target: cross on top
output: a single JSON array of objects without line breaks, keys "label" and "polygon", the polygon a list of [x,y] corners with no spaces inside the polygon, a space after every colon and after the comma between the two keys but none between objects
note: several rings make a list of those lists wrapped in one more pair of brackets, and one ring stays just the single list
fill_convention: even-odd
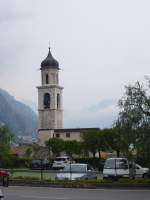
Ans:
[{"label": "cross on top", "polygon": [[50,41],[48,42],[49,48],[50,50]]}]

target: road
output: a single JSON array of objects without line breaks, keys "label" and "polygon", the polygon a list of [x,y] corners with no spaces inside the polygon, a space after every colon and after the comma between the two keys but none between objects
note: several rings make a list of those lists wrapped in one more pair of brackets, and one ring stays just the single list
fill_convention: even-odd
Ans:
[{"label": "road", "polygon": [[150,198],[150,190],[141,190],[113,189],[66,189],[60,188],[38,187],[29,187],[15,186],[11,186],[7,188],[1,188],[5,197],[4,199],[7,200],[142,200],[149,200]]}]

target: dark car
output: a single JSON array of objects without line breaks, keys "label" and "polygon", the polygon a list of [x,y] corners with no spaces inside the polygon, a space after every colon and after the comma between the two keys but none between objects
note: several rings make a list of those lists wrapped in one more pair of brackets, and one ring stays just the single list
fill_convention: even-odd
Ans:
[{"label": "dark car", "polygon": [[51,162],[47,160],[32,160],[31,167],[31,169],[38,169],[36,170],[40,169],[39,170],[41,169],[46,170],[51,169],[52,166],[52,162]]}]

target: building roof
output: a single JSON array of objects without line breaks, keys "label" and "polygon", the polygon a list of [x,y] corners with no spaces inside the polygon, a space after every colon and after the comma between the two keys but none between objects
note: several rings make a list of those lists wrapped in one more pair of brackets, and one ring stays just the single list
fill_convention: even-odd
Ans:
[{"label": "building roof", "polygon": [[[67,132],[76,132],[89,131],[97,131],[101,129],[98,128],[67,128],[63,129],[54,129],[55,134],[56,133]],[[51,130],[53,129],[40,129],[37,131],[46,131]]]},{"label": "building roof", "polygon": [[55,69],[59,69],[59,64],[57,60],[53,57],[51,53],[50,49],[49,47],[49,51],[47,56],[41,63],[41,70],[44,69],[49,69],[50,68]]}]

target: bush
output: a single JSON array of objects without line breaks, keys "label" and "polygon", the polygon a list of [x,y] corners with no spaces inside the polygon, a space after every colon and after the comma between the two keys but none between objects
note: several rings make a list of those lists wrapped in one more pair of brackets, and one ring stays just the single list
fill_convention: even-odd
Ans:
[{"label": "bush", "polygon": [[31,164],[31,159],[29,158],[20,158],[16,156],[9,154],[5,154],[2,158],[1,156],[0,168],[29,168]]}]

